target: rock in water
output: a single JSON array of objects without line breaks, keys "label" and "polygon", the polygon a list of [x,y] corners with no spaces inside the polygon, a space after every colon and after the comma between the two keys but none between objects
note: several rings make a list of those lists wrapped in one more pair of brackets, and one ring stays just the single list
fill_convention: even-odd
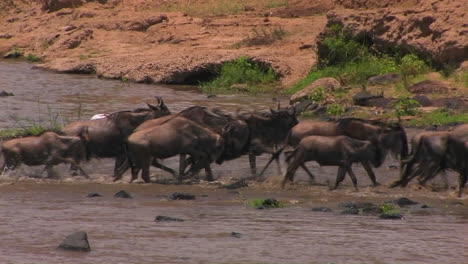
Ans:
[{"label": "rock in water", "polygon": [[184,219],[176,218],[166,216],[158,215],[160,216],[156,216],[155,221],[156,222],[160,222],[173,221],[180,222],[184,221]]},{"label": "rock in water", "polygon": [[118,192],[114,195],[114,197],[119,198],[129,198],[129,199],[133,198],[130,194],[123,190],[122,190]]},{"label": "rock in water", "polygon": [[398,213],[392,214],[394,213],[384,213],[379,216],[380,219],[395,220],[400,220],[404,219],[403,215],[402,215]]},{"label": "rock in water", "polygon": [[400,206],[400,207],[405,206],[418,204],[418,202],[416,202],[405,197],[401,197],[401,198],[394,200],[393,203],[394,203]]},{"label": "rock in water", "polygon": [[191,194],[186,193],[182,193],[174,192],[173,194],[168,197],[172,200],[194,200],[195,198],[195,196]]},{"label": "rock in water", "polygon": [[63,242],[58,247],[65,250],[80,251],[88,252],[92,250],[91,249],[88,240],[87,233],[83,231],[79,231],[74,233],[73,233],[66,237]]}]

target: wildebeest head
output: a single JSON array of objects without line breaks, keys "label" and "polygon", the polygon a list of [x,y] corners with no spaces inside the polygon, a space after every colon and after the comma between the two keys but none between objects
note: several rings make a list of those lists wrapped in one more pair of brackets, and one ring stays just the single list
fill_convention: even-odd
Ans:
[{"label": "wildebeest head", "polygon": [[370,157],[370,161],[373,166],[377,168],[381,166],[383,163],[385,159],[385,152],[381,145],[379,141],[375,139],[374,139],[370,141],[369,149],[371,154]]},{"label": "wildebeest head", "polygon": [[162,98],[158,96],[154,97],[157,99],[157,103],[156,105],[152,105],[148,103],[147,104],[150,110],[148,114],[145,118],[145,120],[153,119],[171,114],[170,110],[168,108],[165,104]]},{"label": "wildebeest head", "polygon": [[389,150],[393,157],[402,159],[406,159],[408,155],[408,143],[406,133],[402,125],[397,123],[395,124],[390,124],[382,129],[382,133],[379,134],[378,138],[380,143],[385,150]]},{"label": "wildebeest head", "polygon": [[299,123],[298,122],[294,108],[288,108],[284,109],[280,109],[276,110],[270,109],[270,111],[261,114],[253,113],[240,115],[239,118],[247,123],[250,131],[250,144],[259,145],[257,144],[268,146],[279,144],[283,144],[286,137],[292,127]]}]

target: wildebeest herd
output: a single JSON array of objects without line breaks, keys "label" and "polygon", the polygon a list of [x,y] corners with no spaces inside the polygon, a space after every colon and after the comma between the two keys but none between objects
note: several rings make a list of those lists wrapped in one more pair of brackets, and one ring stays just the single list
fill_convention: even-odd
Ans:
[{"label": "wildebeest herd", "polygon": [[[273,156],[260,174],[261,176],[270,163],[284,154],[288,167],[281,186],[293,180],[296,170],[301,166],[314,182],[315,177],[304,164],[309,161],[315,161],[322,166],[338,166],[338,171],[335,184],[331,188],[335,190],[348,173],[356,190],[357,181],[352,168],[353,163],[361,163],[374,185],[379,185],[372,168],[381,166],[388,153],[400,160],[400,179],[389,186],[405,186],[416,176],[421,184],[435,177],[439,172],[449,169],[460,173],[458,195],[461,196],[468,177],[468,125],[461,125],[449,132],[422,132],[411,139],[411,150],[409,154],[406,132],[401,124],[354,118],[345,118],[329,121],[298,121],[295,108],[291,106],[282,109],[279,104],[276,109],[260,113],[256,112],[229,114],[221,110],[197,106],[190,107],[173,115],[160,97],[156,97],[157,105],[148,104],[148,108],[117,112],[89,120],[72,122],[64,127],[59,134],[52,132],[46,132],[40,135],[9,140],[3,143],[1,149],[4,159],[1,171],[12,170],[23,164],[31,166],[44,164],[49,177],[53,166],[62,163],[69,163],[75,174],[78,169],[84,176],[88,177],[79,164],[92,158],[115,158],[113,177],[115,181],[119,180],[127,170],[131,168],[131,181],[137,180],[139,173],[145,182],[150,182],[150,165],[170,172],[182,182],[183,177],[191,177],[204,168],[208,180],[213,180],[211,163],[221,164],[248,154],[252,176],[256,176],[256,156],[267,153]],[[180,155],[180,165],[178,172],[163,165],[160,160],[172,157]]]}]

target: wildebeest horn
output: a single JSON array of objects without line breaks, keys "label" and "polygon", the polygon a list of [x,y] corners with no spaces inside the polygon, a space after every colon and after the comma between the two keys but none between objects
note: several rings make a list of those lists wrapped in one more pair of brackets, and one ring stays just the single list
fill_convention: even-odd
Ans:
[{"label": "wildebeest horn", "polygon": [[155,96],[155,97],[157,101],[157,107],[160,107],[163,103],[162,98],[158,96]]},{"label": "wildebeest horn", "polygon": [[146,103],[149,108],[149,109],[154,110],[158,110],[159,108],[159,107],[152,105],[148,103]]}]

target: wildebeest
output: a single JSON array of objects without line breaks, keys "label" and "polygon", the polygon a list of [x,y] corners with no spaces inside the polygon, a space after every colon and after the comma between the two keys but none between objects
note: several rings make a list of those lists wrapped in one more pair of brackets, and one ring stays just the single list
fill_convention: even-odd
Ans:
[{"label": "wildebeest", "polygon": [[[395,157],[402,159],[406,158],[408,154],[408,146],[406,134],[404,129],[399,123],[393,124],[388,124],[383,122],[356,118],[344,118],[333,121],[305,121],[298,124],[292,128],[286,140],[285,146],[296,147],[304,137],[313,135],[322,136],[338,136],[342,135],[361,140],[377,140],[384,151],[383,154],[384,158],[389,151]],[[369,163],[365,160],[362,164],[373,184],[377,185],[378,183]],[[309,175],[313,180],[313,177],[310,172],[305,166],[301,166]],[[282,150],[279,150],[272,158],[278,158],[279,154]],[[262,172],[264,172],[269,164],[273,160],[270,160]]]},{"label": "wildebeest", "polygon": [[350,176],[357,191],[357,179],[351,168],[353,163],[361,163],[368,162],[378,168],[383,162],[384,157],[381,149],[378,145],[377,141],[372,142],[355,139],[345,136],[306,136],[299,142],[293,152],[287,155],[288,168],[282,184],[283,189],[288,180],[293,181],[294,175],[298,167],[309,161],[315,161],[322,166],[339,166],[335,186],[331,189],[336,189],[341,181],[343,181],[347,172]]},{"label": "wildebeest", "polygon": [[[255,156],[265,152],[272,153],[272,146],[283,142],[291,127],[298,123],[295,113],[294,108],[280,108],[279,104],[276,110],[270,109],[270,111],[265,113],[247,113],[235,116],[230,115],[217,109],[210,109],[198,106],[191,107],[176,114],[171,115],[152,120],[148,120],[135,129],[135,132],[159,125],[176,116],[180,117],[184,117],[219,134],[223,134],[224,142],[224,152],[217,158],[216,163],[220,164],[225,161],[235,159],[248,154],[252,173],[255,176]],[[181,163],[179,171],[183,174],[185,159],[182,154]],[[166,168],[158,163],[152,162],[155,166],[173,173],[173,170]],[[226,131],[223,130],[228,124],[230,129]]]},{"label": "wildebeest", "polygon": [[73,122],[65,126],[62,131],[65,135],[74,136],[79,135],[84,128],[89,128],[89,141],[87,145],[87,149],[89,157],[104,158],[116,158],[114,169],[114,179],[118,172],[118,169],[127,159],[124,150],[124,143],[126,138],[132,133],[134,129],[146,120],[153,119],[170,114],[169,110],[160,97],[156,97],[158,104],[156,105],[147,104],[149,109],[137,109],[133,111],[122,111],[111,114],[105,118]]},{"label": "wildebeest", "polygon": [[291,129],[299,123],[296,114],[295,107],[280,108],[279,103],[276,110],[270,109],[270,112],[259,114],[255,113],[251,113],[240,115],[239,118],[247,123],[250,133],[249,146],[248,150],[249,154],[249,159],[252,176],[256,176],[256,157],[264,153],[274,154],[276,149],[277,148],[283,146],[285,140]]},{"label": "wildebeest", "polygon": [[[425,131],[415,135],[411,140],[411,151],[407,159],[402,160],[402,168],[400,177],[401,178],[390,185],[391,188],[398,186],[405,187],[411,180],[417,176],[421,176],[420,183],[423,184],[432,177],[429,175],[436,175],[441,168],[440,164],[444,161],[447,149],[447,142],[449,131]],[[416,170],[413,169],[416,164]]]},{"label": "wildebeest", "polygon": [[[136,132],[157,126],[163,124],[176,117],[184,117],[199,125],[207,128],[219,134],[226,133],[229,134],[224,135],[225,143],[223,154],[217,159],[217,163],[219,164],[226,160],[230,160],[238,157],[246,153],[247,151],[249,136],[249,129],[246,123],[218,109],[210,109],[200,106],[192,106],[178,113],[151,120],[147,120],[135,129],[134,132]],[[185,154],[181,154],[180,161],[179,176],[183,175],[185,170],[186,164]],[[155,159],[152,163],[153,166],[160,168],[175,175],[175,171],[161,164]],[[126,171],[127,167],[121,167],[119,171],[120,176]],[[226,131],[223,129],[229,124],[230,129]]]},{"label": "wildebeest", "polygon": [[[428,180],[434,177],[440,172],[449,169],[459,173],[458,197],[462,195],[468,176],[468,124],[457,126],[452,132],[424,132],[415,136],[414,142],[418,143],[413,146],[412,156],[405,163],[405,168],[399,180],[392,184],[391,187],[401,186],[402,187],[406,186],[411,179],[417,176],[421,177],[420,183],[424,183]],[[415,162],[418,165],[416,170],[412,171],[412,166]]]},{"label": "wildebeest", "polygon": [[128,152],[128,156],[132,172],[132,181],[136,179],[141,169],[143,181],[150,182],[149,171],[151,162],[153,158],[163,159],[172,157],[181,154],[190,155],[193,163],[191,171],[194,173],[200,169],[205,168],[208,180],[212,180],[212,176],[210,167],[210,163],[219,158],[224,148],[224,142],[221,135],[209,129],[199,125],[184,117],[176,116],[167,120],[163,123],[143,130],[138,131],[130,135],[127,140]]},{"label": "wildebeest", "polygon": [[[423,132],[419,138],[419,144],[416,144],[414,153],[408,161],[404,172],[399,180],[391,185],[391,187],[401,186],[404,187],[413,178],[420,175],[422,183],[434,177],[440,172],[449,169],[459,173],[459,178],[458,197],[462,195],[467,180],[468,174],[468,124],[456,127],[452,132]],[[410,165],[413,165],[416,161],[419,164],[416,170],[412,172]]]},{"label": "wildebeest", "polygon": [[22,164],[30,166],[45,165],[45,168],[41,172],[47,171],[48,177],[52,177],[52,167],[61,163],[67,163],[75,165],[82,172],[84,176],[89,177],[79,165],[79,162],[86,159],[87,152],[85,146],[88,136],[88,131],[85,127],[78,136],[65,136],[59,135],[53,132],[45,132],[38,136],[31,136],[9,140],[3,143],[1,151],[4,157],[4,164],[1,168],[0,171],[13,170]]}]

